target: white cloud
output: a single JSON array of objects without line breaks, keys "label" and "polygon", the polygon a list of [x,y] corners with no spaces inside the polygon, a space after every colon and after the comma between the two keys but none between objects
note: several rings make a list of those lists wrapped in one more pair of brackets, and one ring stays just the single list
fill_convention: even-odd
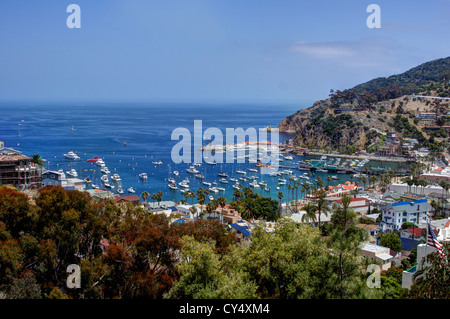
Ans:
[{"label": "white cloud", "polygon": [[308,42],[296,42],[289,47],[289,51],[304,57],[332,62],[351,67],[388,67],[396,64],[400,52],[404,51],[406,48],[388,38],[377,37],[353,41]]}]

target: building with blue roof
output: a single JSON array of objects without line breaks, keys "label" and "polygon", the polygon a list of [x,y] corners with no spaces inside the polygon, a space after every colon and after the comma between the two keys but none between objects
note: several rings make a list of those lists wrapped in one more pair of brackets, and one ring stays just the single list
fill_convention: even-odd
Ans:
[{"label": "building with blue roof", "polygon": [[395,230],[400,230],[403,223],[408,222],[414,223],[420,227],[420,225],[426,223],[428,214],[435,210],[433,208],[428,202],[427,199],[422,199],[420,200],[415,200],[402,202],[390,203],[386,205],[381,207],[382,215],[382,219],[380,223],[380,226],[383,232],[387,232]]},{"label": "building with blue roof", "polygon": [[236,234],[237,241],[242,245],[250,245],[251,241],[250,237],[254,235],[252,234],[251,230],[256,226],[250,222],[243,220],[241,220],[237,222],[229,225],[230,230],[234,233]]},{"label": "building with blue roof", "polygon": [[400,237],[402,248],[402,250],[405,250],[410,251],[417,247],[420,243],[421,245],[421,241],[417,240],[415,240],[403,237]]}]

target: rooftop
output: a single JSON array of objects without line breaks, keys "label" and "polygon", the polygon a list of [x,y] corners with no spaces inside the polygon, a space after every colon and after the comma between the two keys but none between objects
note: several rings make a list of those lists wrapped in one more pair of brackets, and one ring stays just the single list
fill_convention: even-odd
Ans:
[{"label": "rooftop", "polygon": [[[367,243],[360,249],[367,251],[375,253],[375,254],[384,252],[385,251],[389,248],[373,244]],[[388,253],[389,257],[391,256]]]}]

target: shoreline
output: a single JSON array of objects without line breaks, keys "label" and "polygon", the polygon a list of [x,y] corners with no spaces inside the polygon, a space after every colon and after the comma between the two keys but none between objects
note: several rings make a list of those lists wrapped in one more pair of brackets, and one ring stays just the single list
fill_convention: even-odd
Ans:
[{"label": "shoreline", "polygon": [[366,159],[372,161],[389,162],[402,163],[406,163],[412,160],[402,157],[382,157],[367,155],[353,155],[341,154],[329,153],[313,152],[307,151],[304,153],[308,156],[324,156],[336,158],[357,159],[362,160]]}]

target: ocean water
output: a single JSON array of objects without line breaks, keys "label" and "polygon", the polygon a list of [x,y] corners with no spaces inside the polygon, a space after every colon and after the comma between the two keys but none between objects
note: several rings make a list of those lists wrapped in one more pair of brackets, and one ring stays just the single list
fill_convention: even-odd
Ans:
[{"label": "ocean water", "polygon": [[[151,194],[161,190],[163,194],[163,200],[179,201],[185,197],[180,191],[168,188],[168,178],[173,177],[179,182],[187,177],[191,180],[190,189],[195,192],[200,187],[207,188],[201,180],[186,172],[189,163],[174,164],[171,159],[171,150],[178,141],[171,140],[172,131],[177,128],[187,128],[193,136],[194,120],[202,120],[203,131],[211,127],[220,128],[225,135],[226,128],[263,128],[267,126],[276,127],[287,116],[297,111],[298,107],[294,105],[279,104],[162,103],[10,103],[2,102],[0,106],[0,141],[4,141],[6,147],[11,147],[28,156],[38,154],[46,160],[46,168],[52,170],[65,170],[76,169],[80,179],[89,178],[103,189],[100,168],[86,160],[95,157],[102,158],[111,172],[119,174],[122,180],[120,184],[126,194],[129,187],[135,188],[137,196],[146,191]],[[235,170],[246,170],[251,167],[255,167],[255,163],[211,165],[204,162],[197,168],[205,177],[204,181],[218,182],[217,187],[224,187],[226,192],[212,193],[213,197],[224,196],[231,201],[233,192],[232,183],[224,184],[220,183],[217,173],[221,171],[228,173],[229,177],[239,177]],[[255,173],[247,172],[247,176],[254,175],[259,177],[258,181],[265,180],[271,189],[270,193],[259,188],[255,190],[265,196],[276,198],[279,191],[284,192],[284,199],[288,198],[286,186],[276,189],[277,178]],[[76,152],[82,159],[75,161],[66,159],[63,154],[70,151]],[[332,180],[329,185],[335,185],[350,179],[346,174],[339,174],[339,180]],[[141,180],[138,175],[143,172],[148,173],[148,181]],[[289,139],[292,135],[280,134],[280,142]],[[316,173],[326,182],[327,173]],[[153,165],[152,161],[163,161],[163,165]],[[305,159],[295,155],[293,162]],[[172,175],[175,170],[179,172],[179,178]],[[251,181],[241,182],[246,187]],[[294,170],[297,176],[304,172]]]}]

